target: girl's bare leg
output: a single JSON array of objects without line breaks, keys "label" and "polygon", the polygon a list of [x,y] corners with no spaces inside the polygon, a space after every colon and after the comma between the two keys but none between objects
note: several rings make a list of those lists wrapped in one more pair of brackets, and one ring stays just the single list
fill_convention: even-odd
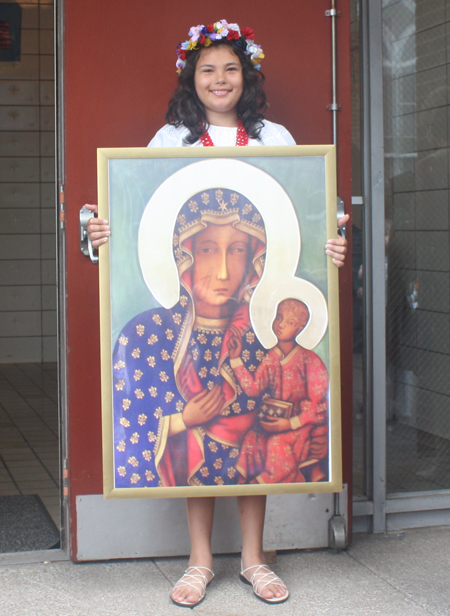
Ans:
[{"label": "girl's bare leg", "polygon": [[[238,497],[238,504],[242,537],[242,565],[243,569],[257,565],[265,564],[263,549],[263,535],[266,505],[266,496],[262,495],[256,496],[242,496]],[[273,584],[267,586],[261,591],[264,598],[280,597],[284,595],[287,587]],[[252,570],[250,570],[248,577],[252,575]]]},{"label": "girl's bare leg", "polygon": [[[211,537],[213,524],[215,498],[186,498],[188,522],[191,544],[191,552],[189,562],[189,566],[196,566],[205,567],[212,569]],[[200,586],[198,592],[196,589],[186,585],[181,584],[175,586],[172,592],[172,598],[177,601],[186,601],[193,603],[198,601],[200,594]]]}]

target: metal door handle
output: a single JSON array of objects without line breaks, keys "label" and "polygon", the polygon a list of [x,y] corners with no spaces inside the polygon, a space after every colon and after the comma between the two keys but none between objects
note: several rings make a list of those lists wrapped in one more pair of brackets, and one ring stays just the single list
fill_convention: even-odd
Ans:
[{"label": "metal door handle", "polygon": [[[337,197],[337,221],[345,215],[344,202],[341,198]],[[341,236],[341,237],[345,239],[346,237],[346,224],[342,225],[339,229],[338,227],[338,232]]]},{"label": "metal door handle", "polygon": [[94,213],[90,210],[83,206],[80,211],[79,219],[80,223],[80,249],[82,253],[86,256],[90,257],[93,264],[98,264],[98,256],[94,254],[94,249],[88,234],[87,229],[88,222],[90,218],[94,217]]}]

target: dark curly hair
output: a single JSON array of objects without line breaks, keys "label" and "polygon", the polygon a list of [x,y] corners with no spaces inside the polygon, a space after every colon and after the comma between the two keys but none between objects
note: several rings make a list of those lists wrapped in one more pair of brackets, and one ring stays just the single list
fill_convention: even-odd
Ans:
[{"label": "dark curly hair", "polygon": [[[196,92],[194,80],[195,72],[201,49],[190,52],[186,60],[186,65],[179,75],[178,80],[178,86],[169,102],[166,118],[166,122],[177,127],[183,125],[189,129],[189,135],[183,140],[188,144],[193,144],[200,138],[208,124],[205,109]],[[255,69],[250,59],[241,48],[227,40],[220,40],[213,43],[209,48],[227,45],[239,59],[242,67],[244,83],[243,93],[237,105],[238,115],[250,138],[257,139],[263,126],[262,122],[267,105],[266,95],[263,89],[265,78],[262,72]]]}]

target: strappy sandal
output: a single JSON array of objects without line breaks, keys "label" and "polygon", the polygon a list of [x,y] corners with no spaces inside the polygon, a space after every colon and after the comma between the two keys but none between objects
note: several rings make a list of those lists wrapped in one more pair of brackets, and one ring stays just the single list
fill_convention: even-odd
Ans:
[{"label": "strappy sandal", "polygon": [[[253,592],[257,598],[267,603],[272,604],[282,603],[287,600],[289,596],[289,592],[287,589],[284,595],[280,597],[264,598],[261,593],[265,587],[271,584],[275,584],[281,586],[285,586],[281,579],[266,565],[254,565],[245,569],[240,572],[240,576],[241,581],[253,587]],[[251,574],[250,579],[246,577],[246,572],[252,569],[256,570]]]},{"label": "strappy sandal", "polygon": [[[199,599],[195,602],[190,602],[186,600],[182,601],[177,601],[171,596],[173,603],[179,606],[192,608],[199,604],[204,598],[206,594],[206,587],[211,582],[214,577],[213,571],[206,567],[189,566],[186,570],[181,578],[178,580],[173,589],[174,589],[178,586],[188,587],[192,588],[197,592],[199,592]],[[209,579],[202,570],[207,572],[212,575]]]}]

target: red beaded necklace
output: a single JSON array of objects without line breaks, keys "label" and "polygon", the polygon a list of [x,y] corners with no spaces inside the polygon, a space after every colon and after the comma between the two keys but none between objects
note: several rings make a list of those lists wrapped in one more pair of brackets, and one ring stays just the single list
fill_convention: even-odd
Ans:
[{"label": "red beaded necklace", "polygon": [[[236,137],[236,146],[247,146],[249,142],[248,134],[246,130],[241,121],[239,120]],[[206,131],[201,135],[200,139],[204,147],[214,147],[214,144],[210,136],[208,131]]]}]

